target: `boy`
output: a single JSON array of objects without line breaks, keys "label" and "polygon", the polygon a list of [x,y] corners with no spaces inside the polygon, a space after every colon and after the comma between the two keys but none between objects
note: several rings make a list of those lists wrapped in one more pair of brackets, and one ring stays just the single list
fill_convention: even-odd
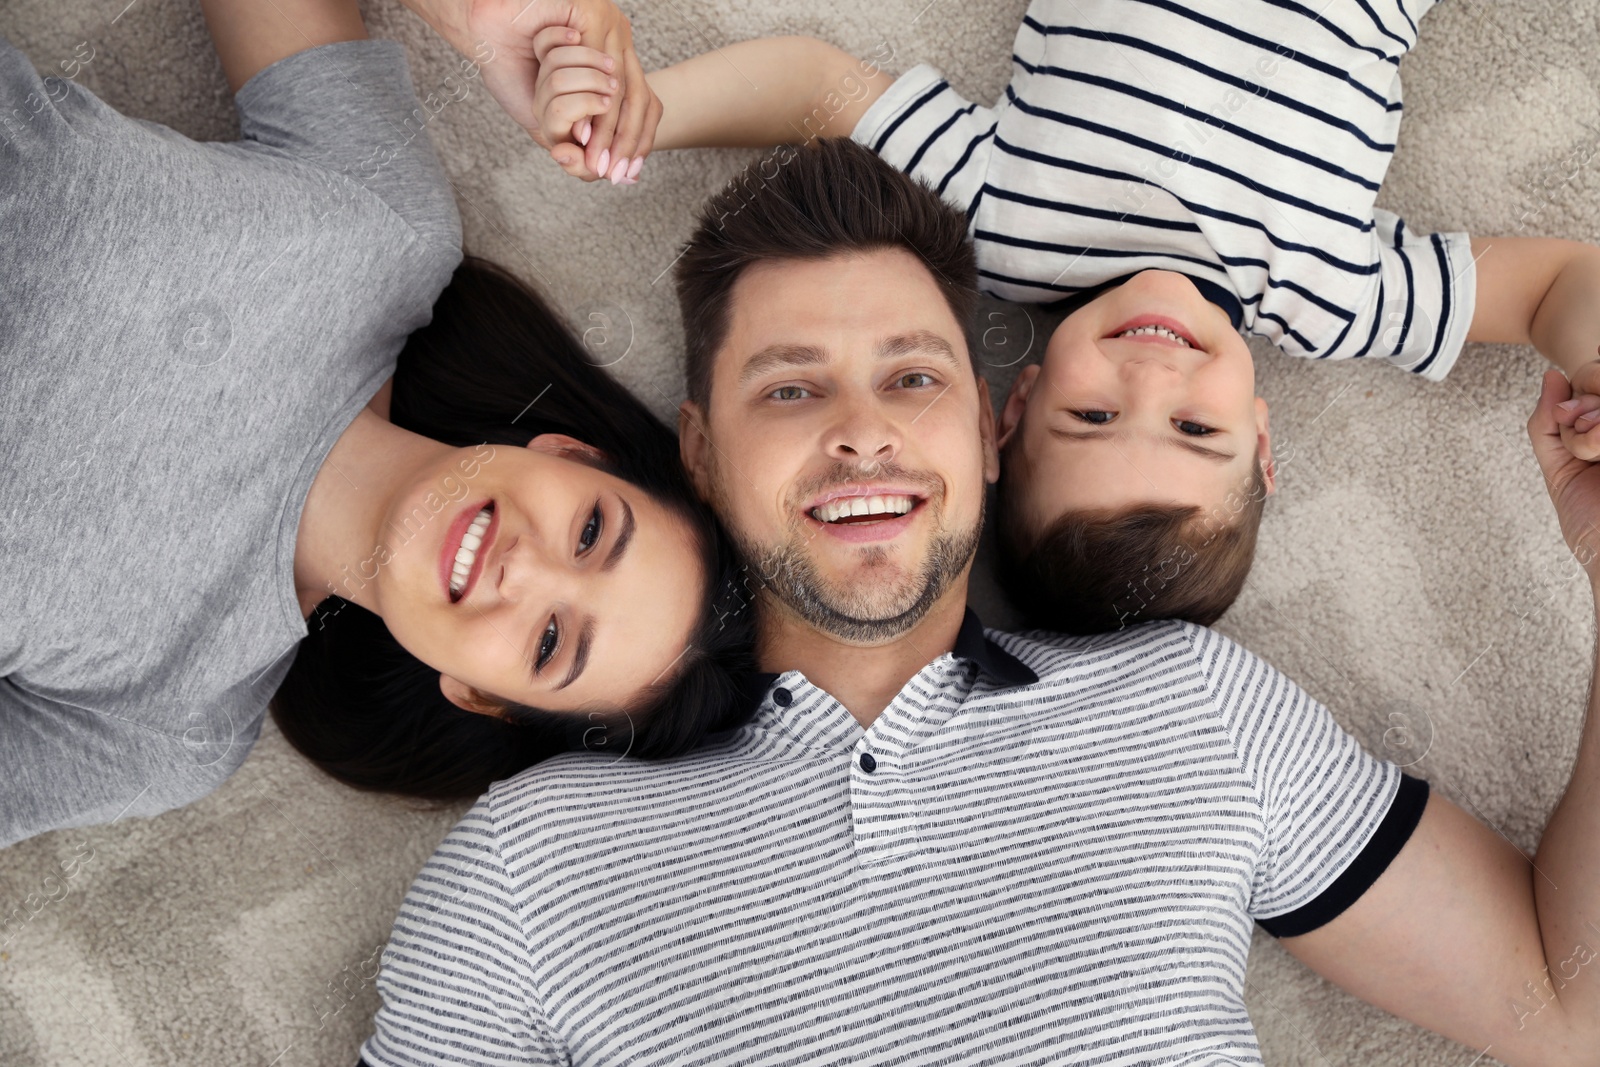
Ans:
[{"label": "boy", "polygon": [[[1104,631],[1159,617],[1211,624],[1232,604],[1250,568],[1262,505],[1274,486],[1267,407],[1254,393],[1253,362],[1240,332],[1266,337],[1291,356],[1382,359],[1434,381],[1445,377],[1465,342],[1533,344],[1572,379],[1577,394],[1563,413],[1563,438],[1579,459],[1600,456],[1600,368],[1592,363],[1600,333],[1600,249],[1566,240],[1415,233],[1373,203],[1393,151],[1401,114],[1398,62],[1414,43],[1428,0],[1334,0],[1319,12],[1285,0],[1034,0],[1015,38],[1013,82],[992,109],[963,101],[931,66],[918,65],[896,79],[823,43],[796,37],[742,42],[648,76],[665,109],[654,147],[768,144],[849,135],[966,211],[985,290],[1006,300],[1054,303],[1071,312],[1053,334],[1041,363],[1020,373],[1001,413],[1002,478],[999,490],[1002,583],[1032,625],[1076,634]],[[568,172],[589,179],[592,161],[570,143],[551,152]],[[586,62],[578,52],[555,52],[541,77]]]}]

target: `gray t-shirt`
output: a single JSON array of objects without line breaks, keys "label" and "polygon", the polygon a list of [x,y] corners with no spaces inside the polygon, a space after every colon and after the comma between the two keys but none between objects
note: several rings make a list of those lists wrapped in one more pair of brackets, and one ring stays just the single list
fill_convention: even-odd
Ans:
[{"label": "gray t-shirt", "polygon": [[461,259],[461,224],[450,186],[434,153],[400,45],[383,39],[345,42],[304,50],[259,72],[236,94],[242,140],[198,143],[157,124],[123,116],[75,83],[39,78],[27,58],[0,36],[0,567],[0,846],[52,829],[155,814],[207,794],[243,762],[307,624],[299,612],[292,567],[298,523],[311,482],[335,441],[390,374],[407,334],[431,321],[432,305]]}]

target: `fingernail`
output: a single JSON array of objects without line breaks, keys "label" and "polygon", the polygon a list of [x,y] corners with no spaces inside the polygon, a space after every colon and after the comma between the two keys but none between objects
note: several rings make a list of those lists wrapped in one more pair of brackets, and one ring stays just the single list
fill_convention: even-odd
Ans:
[{"label": "fingernail", "polygon": [[605,56],[603,61],[605,70],[609,72],[614,69],[614,59],[609,56]]},{"label": "fingernail", "polygon": [[625,176],[629,160],[625,157],[621,157],[615,163],[610,173],[610,177],[613,184],[617,183],[621,178]]},{"label": "fingernail", "polygon": [[637,179],[633,178],[624,177],[616,184],[623,185],[633,185],[638,184]]},{"label": "fingernail", "polygon": [[639,173],[642,167],[644,161],[644,157],[636,157],[630,164],[626,173],[626,177],[630,179],[637,179]]},{"label": "fingernail", "polygon": [[608,79],[608,87],[614,91],[618,86],[618,82],[615,77]]},{"label": "fingernail", "polygon": [[610,156],[609,149],[603,149],[598,160],[597,173],[604,176],[607,173]]},{"label": "fingernail", "polygon": [[579,33],[575,30],[569,29],[566,34],[566,40],[570,42],[576,42],[579,38]]},{"label": "fingernail", "polygon": [[577,138],[580,145],[587,145],[591,133],[592,125],[592,121],[586,119],[580,128]]},{"label": "fingernail", "polygon": [[1579,398],[1573,398],[1558,404],[1557,408],[1565,412],[1570,412],[1574,410],[1579,406],[1581,402]]}]

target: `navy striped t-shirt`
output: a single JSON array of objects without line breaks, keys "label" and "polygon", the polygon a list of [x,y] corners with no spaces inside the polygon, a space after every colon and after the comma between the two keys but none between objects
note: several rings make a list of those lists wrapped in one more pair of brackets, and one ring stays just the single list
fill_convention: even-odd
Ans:
[{"label": "navy striped t-shirt", "polygon": [[555,758],[494,786],[447,836],[405,897],[376,982],[383,1001],[362,1057],[372,1067],[546,1067],[877,1064],[1261,1064],[1243,992],[1254,923],[1281,937],[1306,933],[1336,917],[1375,882],[1418,825],[1429,787],[1373,755],[1294,682],[1219,633],[1183,622],[1154,622],[1095,637],[987,632],[969,610],[953,649],[919,670],[868,729],[798,670],[770,676],[753,722],[682,759],[654,763],[582,753]]},{"label": "navy striped t-shirt", "polygon": [[900,76],[859,122],[852,136],[899,169],[924,181],[967,215],[985,291],[1017,302],[1055,302],[1151,268],[1183,272],[1245,332],[1268,338],[1288,354],[1325,359],[1383,358],[1432,380],[1442,380],[1460,352],[1472,317],[1476,278],[1466,233],[1416,233],[1374,202],[1395,146],[1402,111],[1399,66],[1433,0],[1182,0],[1033,0],[1015,39],[1012,81],[995,107],[981,107],[959,96],[933,66],[919,65]]}]

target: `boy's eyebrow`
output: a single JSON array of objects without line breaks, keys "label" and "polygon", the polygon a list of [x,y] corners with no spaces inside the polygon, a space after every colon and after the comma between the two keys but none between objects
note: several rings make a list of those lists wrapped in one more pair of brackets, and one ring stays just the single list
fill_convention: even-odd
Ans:
[{"label": "boy's eyebrow", "polygon": [[[1226,463],[1236,458],[1237,453],[1211,448],[1200,444],[1196,441],[1165,435],[1153,435],[1159,443],[1166,447],[1185,449],[1218,463]],[[1094,430],[1078,431],[1051,427],[1048,432],[1059,438],[1075,440],[1105,440],[1122,434],[1104,430]]]},{"label": "boy's eyebrow", "polygon": [[[783,367],[811,366],[826,363],[828,356],[827,351],[819,346],[781,343],[768,346],[755,354],[746,362],[740,373],[739,384],[743,385],[773,370]],[[881,339],[876,346],[875,356],[880,359],[899,357],[920,351],[927,352],[959,368],[960,363],[950,343],[938,334],[925,330],[915,330]]]}]

